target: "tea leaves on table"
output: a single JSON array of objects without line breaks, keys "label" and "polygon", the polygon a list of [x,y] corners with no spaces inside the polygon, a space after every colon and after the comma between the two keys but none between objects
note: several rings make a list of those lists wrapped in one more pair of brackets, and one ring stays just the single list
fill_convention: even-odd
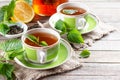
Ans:
[{"label": "tea leaves on table", "polygon": [[67,35],[67,39],[71,42],[76,43],[84,43],[84,40],[81,34],[77,29],[72,29],[74,30],[69,31]]},{"label": "tea leaves on table", "polygon": [[61,20],[58,20],[55,25],[55,28],[61,31],[60,35],[61,34],[64,34],[66,31],[66,27],[65,23]]},{"label": "tea leaves on table", "polygon": [[80,58],[88,58],[90,55],[90,51],[86,49],[84,50],[80,53]]},{"label": "tea leaves on table", "polygon": [[8,40],[5,41],[1,42],[0,43],[0,49],[4,51],[5,52],[14,51],[22,49],[22,44],[21,40],[17,39],[12,39]]},{"label": "tea leaves on table", "polygon": [[0,62],[0,74],[2,74],[2,75],[7,77],[7,80],[13,80],[12,75],[13,69],[14,71],[14,66],[11,64],[3,62]]}]

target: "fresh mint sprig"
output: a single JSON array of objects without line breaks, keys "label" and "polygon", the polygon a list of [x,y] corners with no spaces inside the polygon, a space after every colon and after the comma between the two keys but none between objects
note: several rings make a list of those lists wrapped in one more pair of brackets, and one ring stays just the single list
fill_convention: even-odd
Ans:
[{"label": "fresh mint sprig", "polygon": [[39,37],[38,39],[36,36],[29,34],[28,36],[27,34],[27,39],[28,39],[39,46],[48,46],[47,42],[43,41],[39,41]]}]

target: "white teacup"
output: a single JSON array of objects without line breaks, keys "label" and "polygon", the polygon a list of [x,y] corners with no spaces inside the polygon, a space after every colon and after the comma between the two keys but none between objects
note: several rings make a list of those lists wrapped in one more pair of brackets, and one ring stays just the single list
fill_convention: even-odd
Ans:
[{"label": "white teacup", "polygon": [[[34,63],[43,64],[54,61],[57,57],[58,52],[60,43],[60,37],[59,33],[58,33],[55,31],[51,29],[45,28],[37,28],[29,30],[23,35],[22,36],[21,40],[22,38],[23,47],[26,52],[25,55],[25,59],[30,62]],[[34,34],[38,33],[37,34],[40,33],[42,33],[42,35],[39,34],[39,36],[44,37],[48,37],[46,41],[49,42],[50,42],[50,45],[46,46],[36,46],[30,45],[34,43],[27,41],[26,42],[27,36],[27,35]],[[53,38],[56,38],[56,41],[51,43],[52,42],[49,40],[53,40]],[[40,38],[41,40],[43,39],[41,38]]]},{"label": "white teacup", "polygon": [[[66,3],[61,4],[57,7],[57,13],[60,14],[59,16],[61,20],[63,20],[66,24],[67,25],[68,29],[71,29],[76,27],[79,30],[85,28],[86,25],[86,20],[85,17],[87,15],[90,14],[91,15],[91,13],[89,12],[89,9],[88,6],[80,2],[66,2]],[[78,8],[79,10],[78,12],[80,12],[80,10],[84,10],[82,13],[78,13],[78,14],[72,14],[73,13],[76,11],[77,12],[77,10],[75,10],[74,8]],[[64,13],[65,12],[65,10],[67,11],[68,10],[68,13],[70,12],[70,10],[71,10],[71,14],[66,14]],[[71,8],[70,10],[69,9],[65,9],[65,8]],[[73,8],[73,10],[71,10]],[[64,11],[64,12],[63,11]]]}]

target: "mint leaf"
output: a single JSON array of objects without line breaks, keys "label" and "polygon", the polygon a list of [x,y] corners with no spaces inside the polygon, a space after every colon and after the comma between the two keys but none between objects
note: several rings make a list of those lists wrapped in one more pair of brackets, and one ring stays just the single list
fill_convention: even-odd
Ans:
[{"label": "mint leaf", "polygon": [[[13,16],[14,12],[15,4],[16,0],[12,0],[9,4],[7,10],[6,9],[7,13],[7,16],[6,21],[7,21]],[[5,17],[6,17],[6,16],[5,15]]]},{"label": "mint leaf", "polygon": [[66,27],[65,23],[61,20],[58,20],[55,25],[55,28],[63,32],[60,33],[63,34],[66,32]]},{"label": "mint leaf", "polygon": [[4,19],[4,15],[8,7],[9,6],[2,6],[0,9],[0,21],[1,23]]},{"label": "mint leaf", "polygon": [[31,41],[40,46],[47,46],[48,45],[45,41],[41,41],[40,43],[39,38],[35,37],[37,36],[31,35],[27,35],[27,38]]},{"label": "mint leaf", "polygon": [[41,40],[40,45],[44,46],[48,46],[48,45],[45,41],[42,41]]},{"label": "mint leaf", "polygon": [[82,51],[80,55],[81,58],[88,58],[90,55],[90,51],[86,49]]},{"label": "mint leaf", "polygon": [[22,48],[21,50],[17,50],[11,51],[5,53],[5,59],[8,60],[14,60],[15,57],[19,55],[24,54],[25,50],[24,52]]},{"label": "mint leaf", "polygon": [[78,10],[68,9],[64,9],[63,12],[65,14],[76,14],[74,13],[78,12]]},{"label": "mint leaf", "polygon": [[37,44],[38,46],[39,44],[39,38],[38,38],[33,35],[27,35],[27,38],[31,41]]},{"label": "mint leaf", "polygon": [[22,44],[21,40],[17,39],[12,39],[8,40],[0,42],[0,49],[4,51],[5,52],[15,51],[18,50],[22,49]]},{"label": "mint leaf", "polygon": [[13,80],[12,75],[14,68],[14,66],[13,65],[8,63],[0,62],[0,74],[1,74],[7,77],[7,80]]},{"label": "mint leaf", "polygon": [[4,23],[0,23],[0,32],[4,35],[11,29],[8,27],[9,26]]},{"label": "mint leaf", "polygon": [[75,43],[84,43],[84,40],[81,34],[77,29],[72,29],[74,30],[69,31],[67,35],[67,39],[72,42]]}]

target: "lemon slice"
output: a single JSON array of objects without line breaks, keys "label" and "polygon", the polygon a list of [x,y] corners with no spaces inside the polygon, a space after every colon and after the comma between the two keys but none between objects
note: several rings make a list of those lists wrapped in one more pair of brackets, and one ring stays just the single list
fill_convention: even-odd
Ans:
[{"label": "lemon slice", "polygon": [[16,1],[16,5],[14,9],[14,14],[12,18],[11,17],[12,21],[16,22],[20,22],[27,23],[31,21],[32,21],[32,18],[33,20],[35,13],[34,15],[34,11],[32,7],[27,3],[25,1],[19,0],[20,1]]}]

